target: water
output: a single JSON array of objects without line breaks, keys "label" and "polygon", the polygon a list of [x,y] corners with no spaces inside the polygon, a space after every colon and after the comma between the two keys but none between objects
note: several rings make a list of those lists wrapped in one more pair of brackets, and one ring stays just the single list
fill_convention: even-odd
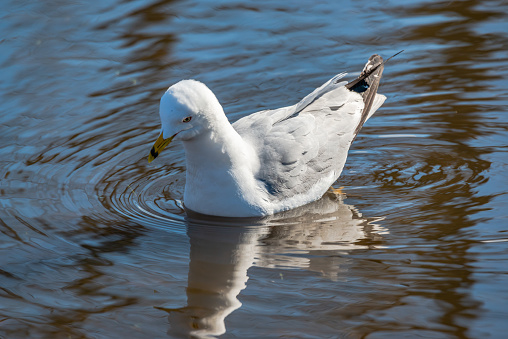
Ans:
[{"label": "water", "polygon": [[[508,4],[504,1],[357,1],[353,2],[317,1],[280,2],[268,1],[59,1],[45,2],[5,0],[1,6],[0,75],[0,338],[176,338],[195,337],[248,338],[500,338],[505,337],[508,295],[508,196],[508,89]],[[186,165],[181,145],[174,143],[150,166],[145,159],[158,133],[158,101],[165,88],[183,78],[197,78],[213,89],[232,121],[263,108],[273,108],[294,103],[337,72],[349,71],[351,80],[373,52],[387,57],[402,49],[406,51],[386,65],[380,90],[389,100],[365,126],[351,149],[345,170],[335,186],[344,188],[345,197],[330,195],[310,206],[263,220],[225,220],[189,216],[181,209]]]}]

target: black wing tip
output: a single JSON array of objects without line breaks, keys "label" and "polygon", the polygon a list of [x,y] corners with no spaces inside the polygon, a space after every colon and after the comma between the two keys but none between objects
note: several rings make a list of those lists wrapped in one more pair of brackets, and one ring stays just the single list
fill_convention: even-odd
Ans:
[{"label": "black wing tip", "polygon": [[368,60],[361,73],[358,78],[345,85],[349,90],[361,93],[365,92],[370,86],[369,85],[370,81],[366,81],[371,75],[375,74],[380,77],[384,68],[384,62],[382,57],[377,54],[373,54]]},{"label": "black wing tip", "polygon": [[366,91],[369,87],[368,83],[364,80],[366,79],[362,79],[348,89],[351,91],[353,91],[361,94],[362,93]]},{"label": "black wing tip", "polygon": [[383,58],[377,54],[375,54],[370,57],[358,78],[352,82],[348,84],[350,87],[345,86],[350,90],[359,93],[362,97],[364,103],[364,107],[360,121],[360,122],[355,130],[355,137],[359,132],[363,125],[369,117],[371,109],[377,93],[384,68],[384,63]]},{"label": "black wing tip", "polygon": [[362,72],[358,78],[346,84],[346,88],[353,91],[360,93],[364,92],[366,90],[365,86],[369,83],[364,81],[374,73],[380,77],[384,68],[384,64],[394,57],[398,55],[405,50],[401,50],[387,59],[385,61],[379,54],[373,54],[369,59],[364,68]]}]

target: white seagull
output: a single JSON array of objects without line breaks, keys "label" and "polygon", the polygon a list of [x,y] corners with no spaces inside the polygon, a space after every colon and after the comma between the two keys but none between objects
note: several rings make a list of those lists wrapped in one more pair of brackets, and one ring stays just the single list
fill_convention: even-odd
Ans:
[{"label": "white seagull", "polygon": [[148,162],[152,162],[172,140],[182,140],[186,155],[186,180],[184,196],[184,207],[197,213],[227,217],[247,217],[264,216],[298,207],[319,199],[339,177],[344,166],[349,148],[363,125],[385,101],[386,97],[377,92],[384,66],[383,58],[376,54],[371,56],[360,76],[352,82],[339,82],[346,74],[342,73],[335,76],[295,105],[254,113],[230,124],[219,101],[207,86],[195,80],[183,80],[170,87],[161,98],[159,111],[162,130],[149,155]]}]

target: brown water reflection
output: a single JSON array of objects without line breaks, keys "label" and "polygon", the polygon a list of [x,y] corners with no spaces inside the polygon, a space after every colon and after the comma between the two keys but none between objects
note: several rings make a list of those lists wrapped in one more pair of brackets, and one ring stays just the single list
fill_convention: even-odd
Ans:
[{"label": "brown water reflection", "polygon": [[[423,337],[451,338],[502,337],[506,331],[507,226],[508,134],[507,4],[502,1],[333,2],[139,1],[33,2],[6,1],[1,6],[0,76],[0,338],[179,338],[191,335],[227,338],[346,338]],[[407,51],[386,65],[381,91],[389,100],[359,134],[337,186],[345,186],[346,201],[328,196],[295,215],[284,215],[262,221],[244,220],[236,224],[186,215],[182,203],[186,162],[180,145],[172,145],[167,155],[152,167],[146,163],[146,150],[158,132],[158,101],[165,88],[182,78],[197,78],[214,90],[232,121],[259,109],[277,107],[295,102],[338,71],[360,69],[366,57],[376,52],[388,57],[403,48]]]},{"label": "brown water reflection", "polygon": [[[243,305],[237,297],[246,286],[249,268],[253,266],[273,269],[279,267],[317,272],[334,281],[338,280],[341,273],[347,270],[347,264],[342,267],[346,259],[339,258],[338,255],[347,255],[350,251],[369,248],[367,241],[379,241],[381,230],[359,214],[354,207],[343,203],[341,197],[328,193],[323,199],[303,207],[260,220],[252,219],[258,225],[245,227],[245,219],[214,218],[212,222],[207,216],[194,216],[188,221],[187,234],[190,240],[190,258],[186,306],[174,309],[168,308],[158,308],[169,313],[170,330],[168,334],[178,337],[188,337],[205,338],[221,335],[226,332],[225,318]],[[282,272],[277,280],[284,280]],[[330,261],[330,256],[336,257]]]}]

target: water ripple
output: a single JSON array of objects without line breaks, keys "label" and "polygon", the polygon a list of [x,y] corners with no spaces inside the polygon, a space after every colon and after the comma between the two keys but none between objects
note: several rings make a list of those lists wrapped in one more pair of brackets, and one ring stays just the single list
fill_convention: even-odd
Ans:
[{"label": "water ripple", "polygon": [[143,225],[149,225],[153,227],[161,227],[181,232],[185,230],[185,215],[182,203],[179,197],[183,196],[183,176],[182,169],[155,168],[140,175],[140,169],[135,165],[128,165],[106,175],[104,179],[96,186],[97,195],[103,197],[102,203],[106,209],[120,214],[127,218]]},{"label": "water ripple", "polygon": [[[433,1],[331,2],[212,1],[116,0],[57,2],[2,1],[0,56],[2,79],[0,83],[0,297],[0,337],[165,337],[168,325],[163,312],[169,312],[171,327],[200,325],[195,320],[231,302],[242,308],[227,320],[227,337],[244,337],[246,328],[254,338],[274,335],[327,337],[416,336],[473,337],[498,336],[506,331],[506,308],[500,295],[506,295],[507,133],[507,2],[499,0]],[[159,131],[158,100],[168,86],[183,78],[195,78],[206,83],[217,95],[231,121],[258,110],[280,107],[297,101],[339,71],[357,72],[373,52],[390,55],[402,49],[407,51],[386,65],[380,91],[389,98],[380,110],[365,126],[353,146],[345,169],[336,186],[343,186],[348,200],[330,194],[308,206],[267,218],[225,220],[186,213],[182,205],[185,176],[184,155],[180,144],[172,144],[155,164],[147,164],[146,156]],[[202,295],[214,297],[218,303],[196,302]]]}]

